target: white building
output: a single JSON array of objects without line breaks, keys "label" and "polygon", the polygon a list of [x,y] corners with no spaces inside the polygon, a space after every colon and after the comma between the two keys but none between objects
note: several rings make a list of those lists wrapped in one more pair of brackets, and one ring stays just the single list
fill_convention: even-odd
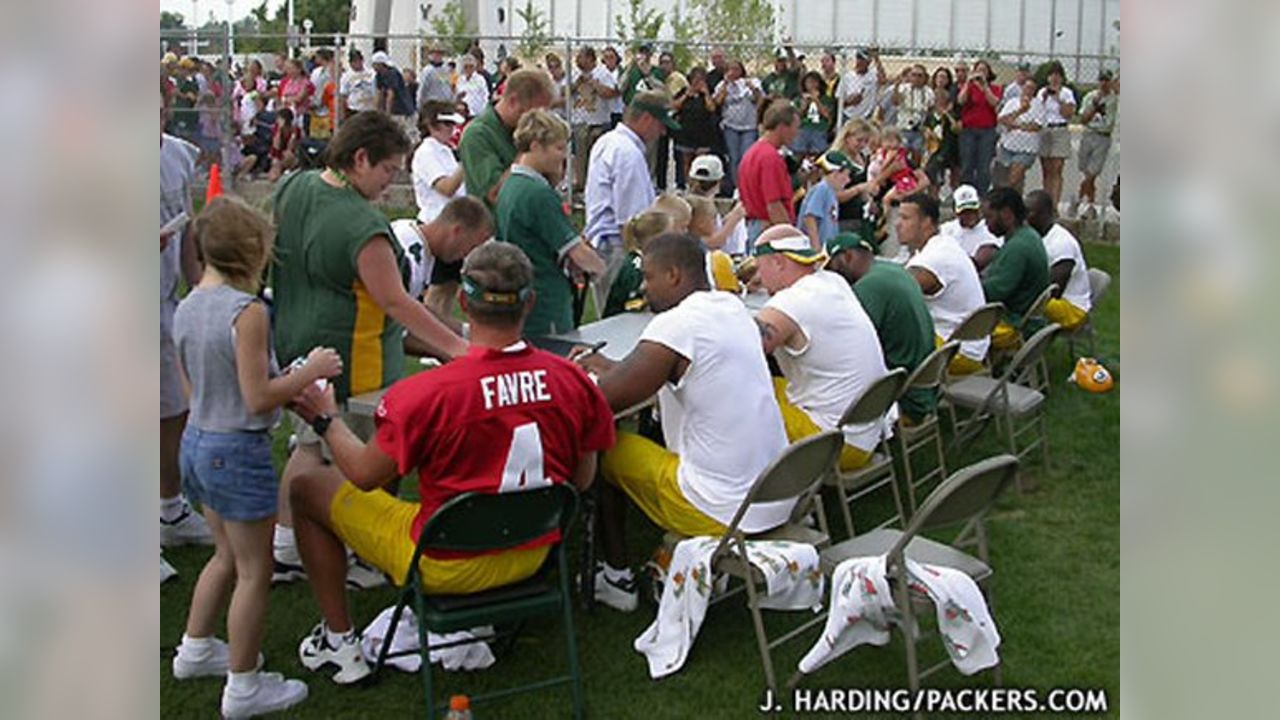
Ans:
[{"label": "white building", "polygon": [[[790,35],[800,45],[872,45],[889,48],[940,49],[972,51],[993,50],[1013,61],[1023,56],[1032,61],[1052,56],[1068,59],[1068,73],[1077,77],[1073,62],[1085,71],[1097,67],[1096,57],[1119,58],[1120,0],[782,0],[778,3],[780,25],[777,36]],[[411,35],[430,32],[430,19],[438,13],[447,0],[353,0],[351,30],[352,35]],[[549,35],[596,39],[615,37],[615,18],[628,12],[627,0],[533,0],[533,5],[546,13]],[[518,38],[526,29],[518,13],[526,0],[460,0],[478,35]],[[672,18],[685,11],[686,0],[648,0],[647,6]],[[389,48],[398,61],[412,65],[413,50],[406,41],[392,41]],[[500,44],[510,50],[516,41],[482,40],[490,61],[496,58]],[[661,36],[670,38],[671,25],[665,22]]]}]

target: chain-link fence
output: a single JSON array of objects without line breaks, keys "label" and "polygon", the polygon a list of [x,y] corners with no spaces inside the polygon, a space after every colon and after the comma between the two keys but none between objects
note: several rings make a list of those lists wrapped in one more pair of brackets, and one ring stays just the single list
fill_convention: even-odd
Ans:
[{"label": "chain-link fence", "polygon": [[[218,31],[162,31],[162,90],[168,102],[167,129],[202,148],[201,166],[216,162],[239,178],[274,178],[280,171],[316,163],[322,148],[350,111],[376,106],[404,115],[410,128],[425,83],[437,89],[445,85],[461,113],[472,118],[501,92],[501,77],[516,66],[544,68],[554,75],[561,93],[553,109],[571,123],[581,120],[574,107],[585,100],[570,86],[579,49],[594,48],[598,62],[610,66],[607,49],[613,49],[625,74],[636,46],[650,44],[655,66],[668,55],[682,78],[696,65],[713,71],[713,60],[741,60],[749,77],[766,80],[783,48],[766,43],[718,43],[661,38],[650,41],[631,38],[472,35],[464,36],[391,35],[367,36],[229,35],[224,28]],[[883,47],[875,50],[871,67],[882,79],[872,118],[892,125],[896,108],[888,98],[891,87],[916,65],[923,65],[930,78],[940,67],[952,74],[959,65],[971,70],[975,61],[986,60],[1001,86],[1013,82],[1019,65],[1026,62],[1041,81],[1051,60],[1061,63],[1078,99],[1096,84],[1100,70],[1117,68],[1118,58],[1105,55],[1046,55],[1017,50],[1003,52],[979,49]],[[829,93],[854,67],[858,46],[797,42],[787,46],[802,77],[813,70],[829,82]],[[655,174],[661,188],[682,185],[684,167],[671,144],[664,141]],[[571,202],[584,167],[574,157],[585,149],[572,146],[562,189]],[[458,61],[465,53],[479,56],[481,83],[466,76]],[[1101,188],[1108,188],[1118,172],[1117,153],[1113,152],[1101,179]],[[375,52],[387,53],[388,69],[373,71],[371,61]],[[836,118],[848,118],[842,92],[835,92]],[[1074,162],[1069,162],[1065,186],[1072,189],[1079,178]],[[294,130],[279,128],[290,114]],[[395,70],[396,78],[377,76]],[[1029,177],[1029,187],[1036,187],[1036,177]],[[298,143],[290,150],[289,137]],[[612,116],[622,111],[618,102]]]}]

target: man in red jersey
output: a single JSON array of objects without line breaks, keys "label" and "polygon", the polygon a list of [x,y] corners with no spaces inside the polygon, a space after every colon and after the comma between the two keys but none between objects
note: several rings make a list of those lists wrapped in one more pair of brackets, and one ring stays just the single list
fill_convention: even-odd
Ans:
[{"label": "man in red jersey", "polygon": [[[369,563],[403,583],[421,529],[434,512],[452,497],[467,492],[513,492],[569,481],[581,490],[589,486],[595,474],[597,452],[613,446],[615,435],[612,414],[604,396],[582,370],[567,360],[531,347],[521,339],[523,323],[533,306],[533,267],[519,247],[491,241],[470,252],[463,267],[459,303],[471,322],[471,351],[442,368],[408,377],[389,387],[375,413],[375,436],[367,445],[343,424],[331,391],[311,387],[294,401],[299,412],[329,444],[344,481],[331,474],[297,480],[291,490],[298,547],[323,619],[299,649],[301,663],[313,671],[331,663],[339,668],[333,679],[341,685],[357,681],[371,672],[360,651],[360,639],[349,617],[345,593],[346,562],[344,543]],[[420,561],[426,589],[435,593],[471,593],[520,581],[537,572],[559,534],[555,532],[519,548],[495,554],[428,554]],[[377,489],[417,470],[421,503],[400,500]]]}]

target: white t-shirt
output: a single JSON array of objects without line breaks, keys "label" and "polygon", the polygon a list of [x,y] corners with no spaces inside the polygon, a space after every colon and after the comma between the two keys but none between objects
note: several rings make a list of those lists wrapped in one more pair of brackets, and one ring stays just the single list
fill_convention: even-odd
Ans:
[{"label": "white t-shirt", "polygon": [[[878,77],[874,68],[869,68],[866,72],[860,75],[853,71],[846,72],[842,78],[838,91],[841,96],[845,97],[844,113],[845,119],[860,118],[867,119],[871,117],[878,99]],[[849,104],[850,96],[862,93],[861,101],[855,105]]]},{"label": "white t-shirt", "polygon": [[[624,102],[620,93],[607,101],[611,115],[624,113]],[[607,67],[600,65],[613,79],[613,87],[618,88],[621,82],[622,74],[624,69],[621,64],[611,72]]]},{"label": "white t-shirt", "polygon": [[[1037,131],[1006,128],[999,141],[1000,146],[1011,152],[1038,154],[1040,146],[1040,139]],[[1017,122],[1028,122],[1043,125],[1043,120],[1041,116],[1041,106],[1033,99],[1028,110],[1017,118]],[[998,114],[998,118],[1004,118],[1018,113],[1021,107],[1021,99],[1016,97],[1006,99]]]},{"label": "white t-shirt", "polygon": [[1081,247],[1076,238],[1065,227],[1055,223],[1043,237],[1042,241],[1046,251],[1050,268],[1059,261],[1070,259],[1074,264],[1066,286],[1062,293],[1062,298],[1078,308],[1087,312],[1091,310],[1091,291],[1087,268]]},{"label": "white t-shirt", "polygon": [[[823,430],[834,429],[849,406],[868,386],[888,373],[876,330],[846,280],[833,272],[818,270],[771,297],[765,306],[784,314],[796,324],[806,341],[799,351],[780,346],[774,356],[788,382],[787,399],[802,410]],[[869,423],[844,428],[845,442],[864,451],[872,451],[890,426],[879,423]]]},{"label": "white t-shirt", "polygon": [[1042,123],[1046,126],[1065,126],[1070,119],[1062,115],[1062,104],[1077,105],[1073,92],[1069,87],[1063,86],[1056,96],[1049,95],[1049,87],[1042,88],[1037,94],[1033,102],[1035,106]]},{"label": "white t-shirt", "polygon": [[993,245],[997,248],[1003,247],[1003,239],[993,235],[987,228],[985,220],[980,220],[973,228],[966,228],[962,226],[958,218],[945,222],[940,229],[941,233],[955,239],[961,247],[971,258],[975,256],[979,248],[988,245]]},{"label": "white t-shirt", "polygon": [[409,218],[395,220],[390,225],[396,239],[404,251],[410,267],[410,277],[407,289],[412,297],[419,298],[429,283],[435,260],[419,229],[419,221]]},{"label": "white t-shirt", "polygon": [[466,196],[465,182],[460,183],[453,195],[447,196],[440,193],[433,186],[439,178],[448,177],[454,173],[459,164],[451,149],[432,137],[426,137],[414,153],[411,169],[416,201],[419,207],[418,220],[425,223],[435,219],[451,199]]},{"label": "white t-shirt", "polygon": [[465,75],[460,73],[457,78],[455,90],[458,93],[465,93],[462,100],[467,105],[469,117],[473,118],[482,113],[488,104],[490,96],[489,88],[484,76],[478,72],[474,72],[469,80]]},{"label": "white t-shirt", "polygon": [[[758,474],[786,448],[787,440],[756,325],[743,301],[730,293],[698,290],[684,299],[679,305],[654,317],[639,339],[665,346],[690,361],[686,371],[677,384],[665,383],[657,395],[667,447],[680,457],[676,479],[683,495],[696,508],[727,526]],[[785,522],[794,503],[785,501],[752,505],[741,522],[742,530],[761,533]]]},{"label": "white t-shirt", "polygon": [[[933,273],[942,287],[934,294],[924,296],[934,322],[936,334],[946,339],[964,319],[976,309],[985,303],[985,297],[979,276],[971,259],[953,238],[939,234],[930,239],[921,250],[907,259],[906,268],[920,267]],[[990,339],[984,338],[980,340],[961,342],[960,353],[976,361],[984,360],[988,351]]]},{"label": "white t-shirt", "polygon": [[903,83],[898,86],[899,103],[897,117],[897,124],[899,128],[909,130],[921,130],[923,121],[934,103],[934,94],[932,89],[927,86],[916,87],[910,83]]},{"label": "white t-shirt", "polygon": [[373,70],[367,67],[359,71],[348,69],[343,71],[339,86],[339,95],[347,97],[346,104],[353,112],[365,111],[374,109],[376,104],[376,76]]},{"label": "white t-shirt", "polygon": [[[743,218],[738,223],[726,238],[724,245],[721,249],[726,253],[732,256],[738,256],[747,254],[747,232],[746,228],[747,222]],[[723,218],[717,215],[716,222],[716,231],[719,231],[723,226]]]},{"label": "white t-shirt", "polygon": [[[601,98],[593,85],[580,85],[573,99],[572,124],[576,126],[585,125],[592,126],[607,125],[610,121],[610,115],[613,104],[612,98]],[[591,78],[601,86],[616,90],[617,84],[614,75],[601,65],[596,65],[591,72]],[[575,67],[572,74],[572,82],[576,83],[583,72]]]}]

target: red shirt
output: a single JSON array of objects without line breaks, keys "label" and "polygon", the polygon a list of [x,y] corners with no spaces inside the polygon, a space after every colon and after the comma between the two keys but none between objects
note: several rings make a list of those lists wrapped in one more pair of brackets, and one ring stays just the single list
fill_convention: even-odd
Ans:
[{"label": "red shirt", "polygon": [[739,194],[748,219],[769,220],[767,205],[771,202],[781,201],[786,208],[790,223],[795,224],[795,213],[791,178],[778,148],[764,139],[759,139],[746,153],[740,162],[737,174]]},{"label": "red shirt", "polygon": [[989,104],[983,92],[975,81],[968,81],[961,91],[968,94],[968,102],[960,106],[960,117],[963,128],[983,129],[996,127],[997,121],[996,113],[1004,89],[998,84],[989,85],[991,92],[997,101],[994,106]]},{"label": "red shirt", "polygon": [[[418,470],[421,506],[410,530],[415,544],[426,521],[449,499],[466,492],[504,493],[570,481],[582,454],[611,448],[616,437],[612,413],[602,393],[578,366],[555,355],[520,344],[513,350],[497,350],[475,346],[463,357],[440,368],[411,376],[389,387],[375,414],[376,440],[379,448],[394,460],[401,475]],[[557,531],[521,547],[539,547],[560,539]],[[442,558],[467,555],[440,551],[429,555]]]}]

